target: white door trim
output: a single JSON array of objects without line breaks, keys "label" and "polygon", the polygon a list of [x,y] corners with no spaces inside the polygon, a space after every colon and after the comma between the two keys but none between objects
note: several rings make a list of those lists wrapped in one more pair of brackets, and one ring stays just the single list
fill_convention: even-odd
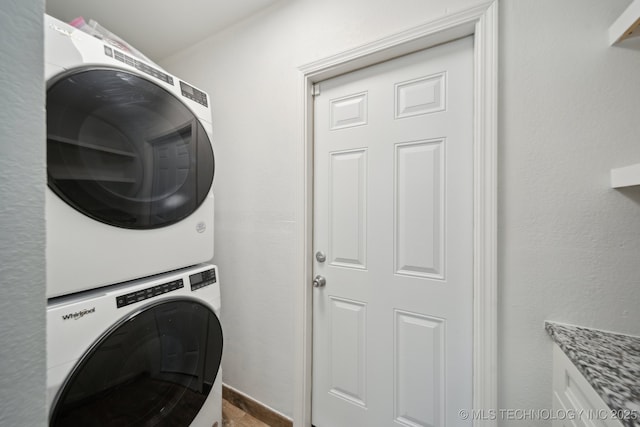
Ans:
[{"label": "white door trim", "polygon": [[[386,60],[474,34],[474,224],[473,371],[473,405],[475,409],[497,409],[497,403],[497,112],[498,88],[497,80],[498,30],[498,0],[491,0],[382,39],[300,67],[302,91],[303,113],[301,124],[303,142],[297,154],[300,182],[298,200],[297,258],[299,285],[296,292],[295,325],[295,361],[293,422],[296,427],[311,427],[312,297],[311,278],[312,274],[313,180],[313,103],[312,88],[314,83]],[[474,427],[497,426],[497,420],[475,420]]]}]

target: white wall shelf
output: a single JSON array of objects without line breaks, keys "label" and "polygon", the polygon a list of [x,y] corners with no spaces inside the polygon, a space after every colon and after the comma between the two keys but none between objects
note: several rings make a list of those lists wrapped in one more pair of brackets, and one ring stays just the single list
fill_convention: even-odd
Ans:
[{"label": "white wall shelf", "polygon": [[[640,40],[640,0],[633,0],[629,5],[609,28],[609,41],[611,46],[633,37],[638,37]],[[611,188],[620,188],[640,185],[640,163],[629,166],[611,169]]]},{"label": "white wall shelf", "polygon": [[637,36],[640,32],[640,0],[634,0],[627,8],[609,28],[609,40],[611,45],[613,45],[632,36]]},{"label": "white wall shelf", "polygon": [[611,184],[612,188],[617,188],[640,185],[640,163],[632,165],[626,167],[616,168],[611,170]]}]

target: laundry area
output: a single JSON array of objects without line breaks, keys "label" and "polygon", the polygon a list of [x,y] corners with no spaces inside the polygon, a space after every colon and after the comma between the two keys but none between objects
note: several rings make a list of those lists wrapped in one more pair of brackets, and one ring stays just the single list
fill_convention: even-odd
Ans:
[{"label": "laundry area", "polygon": [[47,402],[50,426],[102,425],[107,426],[222,426],[222,387],[221,362],[224,342],[221,322],[220,275],[217,266],[210,264],[214,254],[214,193],[215,160],[212,145],[212,123],[209,95],[176,76],[171,75],[101,25],[90,26],[80,18],[69,24],[47,15],[45,19],[45,78],[47,82],[47,294]]},{"label": "laundry area", "polygon": [[185,0],[179,1],[3,0],[0,16],[0,426],[317,427],[483,427],[640,426],[640,262],[640,120],[640,0]]}]

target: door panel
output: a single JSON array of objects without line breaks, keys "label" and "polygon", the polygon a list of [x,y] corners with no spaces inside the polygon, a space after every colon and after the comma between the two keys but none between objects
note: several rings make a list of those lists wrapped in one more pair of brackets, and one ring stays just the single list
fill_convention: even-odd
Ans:
[{"label": "door panel", "polygon": [[366,150],[355,150],[343,152],[331,152],[329,178],[331,185],[329,196],[329,208],[330,214],[329,223],[331,261],[331,265],[358,268],[366,268],[366,215],[367,177],[366,173],[367,157]]},{"label": "door panel", "polygon": [[439,426],[444,425],[445,383],[445,320],[413,313],[395,310],[394,349],[394,380],[395,399],[394,420],[404,425]]},{"label": "door panel", "polygon": [[326,285],[313,290],[313,366],[312,421],[316,427],[387,426],[452,426],[469,425],[457,417],[458,411],[472,406],[473,133],[473,39],[469,37],[324,81],[314,102],[314,251],[326,252],[326,262],[314,261],[314,274],[326,277]]},{"label": "door panel", "polygon": [[395,273],[442,279],[444,274],[444,151],[444,139],[430,141],[420,141],[396,145],[396,178],[396,184],[394,201],[395,215]]},{"label": "door panel", "polygon": [[359,406],[366,407],[365,369],[366,365],[366,305],[360,302],[331,297],[331,312],[330,316],[331,328],[331,354],[330,366],[331,374],[331,388],[329,392]]}]

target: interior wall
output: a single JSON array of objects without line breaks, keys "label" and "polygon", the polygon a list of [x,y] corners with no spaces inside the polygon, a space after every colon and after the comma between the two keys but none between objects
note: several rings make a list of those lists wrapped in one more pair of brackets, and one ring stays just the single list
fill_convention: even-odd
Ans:
[{"label": "interior wall", "polygon": [[382,0],[283,0],[265,11],[161,63],[167,69],[207,91],[212,99],[214,147],[216,157],[215,194],[215,261],[220,267],[222,302],[222,321],[226,338],[223,360],[223,378],[224,382],[290,417],[293,413],[294,374],[294,318],[297,290],[300,283],[296,264],[299,226],[297,214],[302,201],[298,199],[302,165],[296,163],[302,146],[302,107],[300,66],[420,24],[478,1],[472,0],[404,0],[393,2]]},{"label": "interior wall", "polygon": [[499,196],[499,275],[500,403],[503,408],[551,408],[551,344],[542,327],[545,319],[640,335],[640,189],[614,190],[609,187],[609,169],[640,162],[640,50],[608,46],[608,28],[631,1],[627,0],[602,1],[598,0],[506,0],[501,3],[500,21]]},{"label": "interior wall", "polygon": [[[640,192],[636,189],[621,191],[608,188],[609,169],[640,161],[638,106],[640,51],[608,47],[606,29],[630,0],[502,0],[500,4],[499,265],[499,398],[500,408],[551,408],[551,344],[542,327],[545,318],[640,335],[640,286],[636,285],[640,272]],[[301,285],[296,274],[299,192],[302,165],[296,164],[302,145],[302,118],[300,66],[426,22],[479,1],[367,0],[284,0],[273,7],[162,62],[167,69],[211,93],[214,123],[216,218],[215,262],[220,266],[226,343],[223,364],[223,380],[228,384],[290,417],[293,412],[294,350],[293,329],[296,287]]]},{"label": "interior wall", "polygon": [[46,426],[45,395],[46,384],[45,335],[45,232],[44,211],[45,159],[44,75],[43,68],[43,24],[44,0],[25,1],[19,0],[3,0],[0,19],[0,145],[0,426]]}]

